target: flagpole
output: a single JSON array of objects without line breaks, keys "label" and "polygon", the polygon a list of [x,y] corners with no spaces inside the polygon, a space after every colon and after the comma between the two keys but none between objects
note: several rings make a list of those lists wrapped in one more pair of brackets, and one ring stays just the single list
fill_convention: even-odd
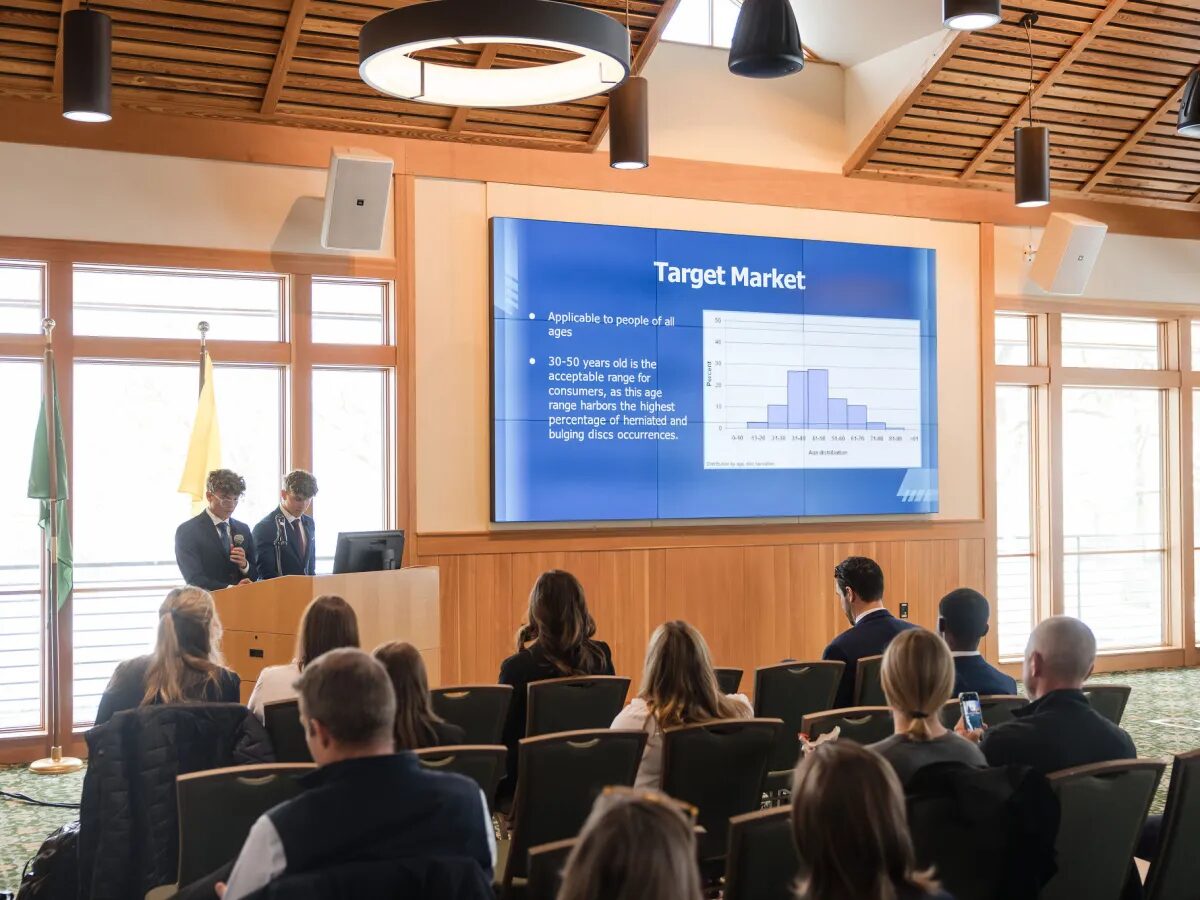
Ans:
[{"label": "flagpole", "polygon": [[205,365],[207,357],[207,348],[206,341],[210,326],[207,321],[200,321],[197,326],[200,334],[199,382],[199,386],[198,393],[203,391],[205,383]]},{"label": "flagpole", "polygon": [[61,774],[79,771],[84,763],[77,758],[63,756],[59,672],[58,523],[58,461],[57,457],[58,439],[54,400],[54,356],[52,346],[52,333],[56,323],[49,317],[42,323],[45,340],[43,363],[43,400],[49,462],[49,535],[46,545],[46,570],[48,611],[46,634],[50,677],[46,681],[48,689],[49,736],[51,740],[50,756],[33,762],[29,768],[36,774]]}]

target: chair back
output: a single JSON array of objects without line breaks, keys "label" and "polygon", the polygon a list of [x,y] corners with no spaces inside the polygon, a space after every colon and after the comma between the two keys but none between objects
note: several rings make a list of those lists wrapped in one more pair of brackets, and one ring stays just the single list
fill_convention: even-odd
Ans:
[{"label": "chair back", "polygon": [[759,668],[755,672],[755,688],[754,711],[757,718],[777,718],[783,722],[768,764],[768,790],[786,787],[799,756],[799,735],[804,716],[831,709],[845,665],[842,661],[821,661],[817,662],[790,662]]},{"label": "chair back", "polygon": [[[986,695],[979,697],[984,724],[989,728],[1011,721],[1015,709],[1027,705],[1029,701],[1025,698],[1013,695]],[[953,729],[961,717],[961,702],[957,699],[951,699],[945,704],[940,717],[943,725],[947,728]]]},{"label": "chair back", "polygon": [[524,900],[556,900],[561,884],[564,869],[571,852],[578,841],[573,838],[531,848],[529,852],[528,877],[524,896]]},{"label": "chair back", "polygon": [[794,900],[796,882],[802,874],[802,864],[795,845],[791,821],[791,806],[753,811],[729,819],[729,845],[726,869],[724,900]]},{"label": "chair back", "polygon": [[504,879],[505,896],[510,896],[515,878],[524,881],[528,864],[527,855],[530,847],[576,837],[598,796],[608,785],[633,786],[648,735],[645,731],[610,730],[606,728],[555,734],[522,739],[519,747],[517,787],[513,805],[514,827]]},{"label": "chair back", "polygon": [[1114,724],[1119,726],[1123,716],[1131,691],[1131,687],[1126,685],[1097,685],[1084,684],[1083,692],[1093,709]]},{"label": "chair back", "polygon": [[857,662],[855,674],[855,687],[854,696],[855,706],[883,706],[888,703],[882,686],[881,674],[883,655],[861,657]]},{"label": "chair back", "polygon": [[440,718],[463,729],[464,733],[464,744],[476,746],[488,745],[493,746],[503,743],[503,729],[511,702],[513,689],[511,685],[463,685],[430,690],[433,711]]},{"label": "chair back", "polygon": [[580,676],[535,682],[528,684],[527,725],[526,734],[530,737],[572,731],[608,728],[624,706],[630,678],[615,676]]},{"label": "chair back", "polygon": [[274,750],[277,761],[287,763],[312,763],[313,760],[305,738],[304,730],[300,720],[298,699],[281,700],[264,704],[264,725]]},{"label": "chair back", "polygon": [[452,746],[425,748],[414,752],[422,767],[430,770],[456,773],[472,779],[478,784],[487,800],[489,811],[493,810],[497,790],[506,768],[507,748],[503,745],[458,745]]},{"label": "chair back", "polygon": [[1200,883],[1200,854],[1196,853],[1196,835],[1200,833],[1200,749],[1175,756],[1162,825],[1161,836],[1157,853],[1148,873],[1145,894],[1146,900],[1191,900],[1197,895],[1197,887]]},{"label": "chair back", "polygon": [[179,775],[176,780],[179,832],[178,885],[186,885],[208,875],[237,857],[253,823],[264,813],[301,792],[299,777],[316,769],[315,765],[309,764],[269,764],[225,768]]},{"label": "chair back", "polygon": [[835,727],[840,728],[840,737],[864,745],[875,743],[889,737],[893,732],[894,726],[890,708],[883,706],[871,706],[831,710],[804,716],[800,731],[807,736],[810,741],[815,741],[819,736],[832,731]]},{"label": "chair back", "polygon": [[1056,845],[1058,873],[1042,891],[1041,900],[1120,900],[1132,867],[1133,853],[1154,794],[1166,764],[1157,760],[1121,760],[1073,768],[1049,775],[1049,780],[1060,801],[1061,821]]},{"label": "chair back", "polygon": [[733,667],[715,667],[714,669],[720,692],[724,694],[737,694],[744,674],[744,669]]},{"label": "chair back", "polygon": [[761,807],[763,784],[769,758],[783,723],[777,719],[725,719],[666,729],[663,738],[663,790],[667,795],[698,808],[698,823],[706,832],[697,836],[700,860],[720,859],[726,852],[729,818]]}]

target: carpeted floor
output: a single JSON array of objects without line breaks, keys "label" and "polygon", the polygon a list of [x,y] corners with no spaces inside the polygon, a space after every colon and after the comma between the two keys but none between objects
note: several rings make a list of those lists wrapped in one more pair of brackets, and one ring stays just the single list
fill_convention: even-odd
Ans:
[{"label": "carpeted floor", "polygon": [[[1200,707],[1195,698],[1200,695],[1200,669],[1118,673],[1095,677],[1094,682],[1128,684],[1134,687],[1122,724],[1130,733],[1143,757],[1170,757],[1177,753],[1200,747]],[[0,892],[16,891],[24,864],[37,850],[45,836],[63,824],[78,818],[77,811],[35,806],[0,798]],[[0,767],[0,790],[25,794],[40,799],[59,802],[78,802],[84,773],[61,776],[38,776],[30,774],[24,766]],[[1166,795],[1167,784],[1165,778],[1154,804],[1154,812],[1161,812]]]}]

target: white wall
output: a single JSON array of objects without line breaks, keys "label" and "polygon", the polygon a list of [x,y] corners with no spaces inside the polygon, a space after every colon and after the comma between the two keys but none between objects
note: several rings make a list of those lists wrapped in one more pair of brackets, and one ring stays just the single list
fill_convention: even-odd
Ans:
[{"label": "white wall", "polygon": [[[1200,240],[1182,240],[1110,234],[1106,237],[1087,287],[1081,299],[1093,299],[1200,304]],[[1043,230],[1009,227],[995,228],[996,264],[996,292],[998,296],[1050,296],[1028,279],[1030,264],[1025,262],[1024,251],[1027,245],[1039,246]]]},{"label": "white wall", "polygon": [[[0,235],[278,252],[342,254],[320,248],[320,231],[326,170],[226,162],[55,147],[0,143]],[[393,217],[389,207],[381,251],[355,255],[390,258],[394,254]]]},{"label": "white wall", "polygon": [[727,69],[728,50],[664,42],[655,49],[643,73],[650,83],[651,155],[803,170],[841,172],[843,161],[843,71],[836,65],[810,63],[801,72],[779,79],[751,79],[732,75]]}]

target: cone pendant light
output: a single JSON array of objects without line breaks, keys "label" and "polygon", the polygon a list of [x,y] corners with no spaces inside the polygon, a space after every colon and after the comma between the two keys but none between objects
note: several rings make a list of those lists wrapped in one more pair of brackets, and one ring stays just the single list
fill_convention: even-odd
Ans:
[{"label": "cone pendant light", "polygon": [[784,76],[800,71],[804,66],[804,57],[798,25],[790,0],[745,0],[737,20],[729,56],[728,68],[733,74],[755,78],[772,78]]}]

